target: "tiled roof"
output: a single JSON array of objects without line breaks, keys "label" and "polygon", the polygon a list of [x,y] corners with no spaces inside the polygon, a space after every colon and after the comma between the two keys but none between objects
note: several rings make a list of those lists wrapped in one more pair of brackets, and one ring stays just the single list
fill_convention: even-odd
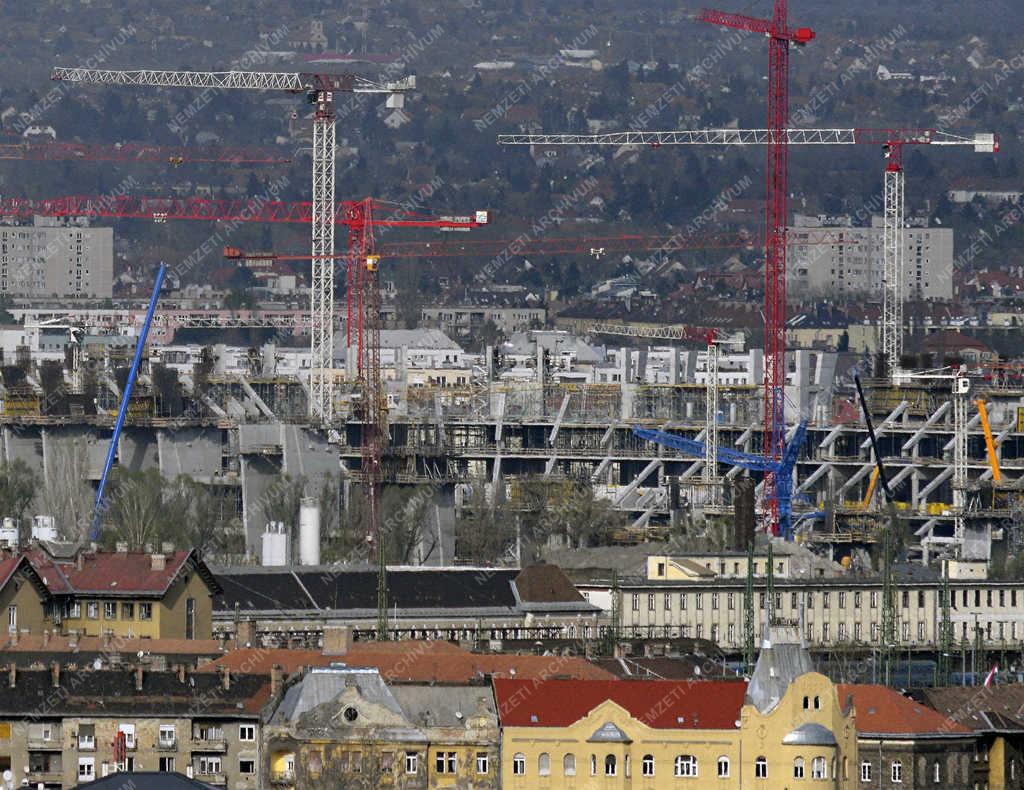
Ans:
[{"label": "tiled roof", "polygon": [[472,653],[454,644],[442,641],[405,640],[389,642],[357,642],[343,655],[325,655],[317,651],[280,649],[241,649],[232,651],[201,668],[200,672],[214,672],[225,665],[237,671],[268,673],[274,664],[279,664],[289,675],[302,667],[328,666],[334,664],[352,667],[375,667],[388,682],[458,684],[490,677],[543,678],[558,677],[601,680],[614,678],[612,674],[582,658],[574,657],[482,653]]},{"label": "tiled roof", "polygon": [[216,591],[216,582],[202,564],[194,550],[179,550],[166,555],[163,569],[153,569],[152,554],[143,552],[84,552],[81,556],[81,568],[76,561],[57,562],[40,549],[26,551],[27,557],[50,591],[55,594],[75,593],[97,595],[114,595],[137,594],[162,595],[190,561]]},{"label": "tiled roof", "polygon": [[529,603],[558,603],[570,601],[582,602],[584,599],[566,575],[558,566],[541,563],[523,568],[515,578],[514,582],[521,601]]},{"label": "tiled roof", "polygon": [[747,683],[723,681],[680,682],[676,681],[597,681],[549,680],[541,682],[519,679],[495,679],[493,683],[502,726],[565,727],[581,719],[606,700],[612,701],[649,726],[660,729],[736,729]]},{"label": "tiled roof", "polygon": [[918,689],[913,692],[914,697],[955,721],[977,731],[1010,731],[1018,733],[1024,731],[1024,686],[1017,684],[1001,684],[988,687],[951,687]]},{"label": "tiled roof", "polygon": [[863,734],[954,735],[970,733],[970,729],[949,719],[934,709],[908,698],[885,686],[865,684],[841,684],[837,686],[840,703],[845,705],[848,697],[852,695],[856,716],[858,732]]}]

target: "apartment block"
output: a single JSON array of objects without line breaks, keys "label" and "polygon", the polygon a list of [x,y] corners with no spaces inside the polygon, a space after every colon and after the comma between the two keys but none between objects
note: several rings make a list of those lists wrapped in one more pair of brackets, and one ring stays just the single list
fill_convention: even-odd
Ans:
[{"label": "apartment block", "polygon": [[47,298],[53,297],[108,298],[112,296],[113,267],[113,228],[26,226],[0,226],[0,293],[14,296]]},{"label": "apartment block", "polygon": [[[794,298],[828,297],[834,299],[849,297],[868,297],[881,298],[884,272],[884,230],[882,218],[874,216],[870,227],[854,227],[849,217],[830,218],[826,217],[813,218],[797,216],[795,225],[788,229],[791,253],[787,276],[787,287]],[[903,293],[906,300],[950,300],[953,295],[953,257],[954,237],[952,228],[918,227],[904,227],[903,256]],[[835,234],[835,244],[809,244],[810,228],[830,230]]]}]

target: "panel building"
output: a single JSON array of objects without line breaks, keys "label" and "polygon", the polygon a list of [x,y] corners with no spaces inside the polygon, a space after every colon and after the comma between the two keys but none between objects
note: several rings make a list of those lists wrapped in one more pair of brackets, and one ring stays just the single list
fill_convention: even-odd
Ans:
[{"label": "panel building", "polygon": [[63,297],[108,298],[112,296],[113,265],[113,228],[93,228],[77,226],[38,226],[0,226],[0,294],[27,297]]},{"label": "panel building", "polygon": [[[788,229],[792,257],[788,270],[787,287],[794,298],[830,297],[834,298],[872,296],[881,299],[884,266],[883,221],[881,217],[873,217],[871,227],[854,227],[851,217],[809,217],[797,215],[793,226]],[[908,300],[950,300],[953,294],[953,232],[951,228],[905,227],[904,232],[904,298]],[[836,235],[836,244],[808,244],[810,228],[833,230]]]}]

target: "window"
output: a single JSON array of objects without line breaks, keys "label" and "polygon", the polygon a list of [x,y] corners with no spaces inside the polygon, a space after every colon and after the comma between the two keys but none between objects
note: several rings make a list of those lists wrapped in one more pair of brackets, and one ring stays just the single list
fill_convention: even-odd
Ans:
[{"label": "window", "polygon": [[547,753],[541,753],[538,758],[538,773],[542,776],[550,776],[550,755]]},{"label": "window", "polygon": [[456,773],[456,752],[442,752],[440,751],[436,753],[436,770],[438,774],[452,774]]},{"label": "window", "polygon": [[126,603],[122,603],[122,620],[134,620],[134,603],[124,602]]},{"label": "window", "polygon": [[174,746],[176,741],[176,732],[175,725],[160,725],[158,733],[158,744],[160,747],[169,748]]},{"label": "window", "polygon": [[826,758],[819,756],[812,759],[812,779],[823,779],[827,778],[827,765]]},{"label": "window", "polygon": [[935,761],[933,767],[933,782],[938,785],[941,781],[941,769],[939,761]]},{"label": "window", "polygon": [[95,758],[91,757],[80,757],[78,764],[78,776],[80,781],[92,781],[95,777]]},{"label": "window", "polygon": [[925,641],[926,635],[926,624],[923,622],[919,622],[917,632],[917,638],[919,642]]},{"label": "window", "polygon": [[653,755],[648,754],[643,756],[642,761],[642,776],[648,777],[655,775],[655,763]]},{"label": "window", "polygon": [[902,761],[893,761],[891,765],[891,781],[894,783],[902,783]]},{"label": "window", "polygon": [[697,610],[703,610],[702,597],[702,593],[695,593],[695,601],[696,601],[695,605]]},{"label": "window", "polygon": [[135,724],[118,724],[118,733],[124,733],[126,749],[135,749]]},{"label": "window", "polygon": [[220,774],[222,770],[222,761],[220,756],[202,756],[198,758],[197,773],[201,775],[211,775]]},{"label": "window", "polygon": [[152,603],[144,602],[139,604],[139,620],[152,620]]},{"label": "window", "polygon": [[104,602],[104,619],[109,620],[115,620],[117,617],[117,602]]},{"label": "window", "polygon": [[663,606],[666,611],[671,611],[672,607],[672,597],[670,593],[666,593],[663,597]]},{"label": "window", "polygon": [[239,726],[239,740],[246,742],[253,742],[256,740],[255,729],[255,725],[243,724]]},{"label": "window", "polygon": [[513,774],[520,776],[525,775],[526,759],[524,753],[516,753],[513,758]]},{"label": "window", "polygon": [[632,611],[640,611],[640,598],[639,594],[632,594]]},{"label": "window", "polygon": [[678,777],[698,777],[698,767],[697,758],[692,755],[678,755],[674,761],[674,775]]},{"label": "window", "polygon": [[822,605],[823,609],[830,609],[830,595],[827,591],[822,593]]},{"label": "window", "polygon": [[77,619],[81,617],[81,605],[79,601],[75,601],[69,604],[67,617]]},{"label": "window", "polygon": [[196,603],[194,598],[188,598],[186,601],[185,624],[185,638],[191,640],[196,638]]},{"label": "window", "polygon": [[862,604],[862,592],[856,591],[853,596],[854,608],[859,609]]},{"label": "window", "polygon": [[8,628],[9,632],[17,632],[17,605],[12,605],[8,607]]},{"label": "window", "polygon": [[476,773],[479,775],[485,775],[489,773],[489,756],[487,752],[477,752],[475,761],[476,769]]},{"label": "window", "polygon": [[617,760],[615,755],[610,754],[605,757],[604,764],[604,772],[606,776],[617,776]]},{"label": "window", "polygon": [[90,619],[99,619],[99,606],[98,602],[92,601],[87,603],[87,617]]},{"label": "window", "polygon": [[844,609],[846,605],[846,593],[841,591],[838,594],[838,605],[840,609]]},{"label": "window", "polygon": [[803,779],[805,775],[805,765],[803,757],[798,757],[794,759],[793,766],[793,776],[797,779]]},{"label": "window", "polygon": [[758,756],[755,761],[755,778],[760,779],[767,779],[767,759],[763,756]]},{"label": "window", "polygon": [[405,774],[416,774],[418,771],[418,753],[411,753],[407,752],[405,755]]},{"label": "window", "polygon": [[165,756],[158,759],[158,770],[161,772],[175,772],[175,760],[173,756]]},{"label": "window", "polygon": [[683,612],[687,610],[687,597],[685,593],[680,593],[679,600],[680,608]]},{"label": "window", "polygon": [[874,609],[878,607],[878,595],[877,591],[870,591],[870,608]]},{"label": "window", "polygon": [[[917,594],[917,608],[925,608],[925,594],[923,590],[919,590]],[[1002,605],[1002,600],[1000,602]],[[1002,593],[999,594],[1002,596]]]},{"label": "window", "polygon": [[727,756],[720,756],[717,761],[717,776],[720,778],[728,778],[730,775],[730,762]]},{"label": "window", "polygon": [[566,776],[576,776],[576,762],[575,755],[571,753],[566,753],[563,758],[563,774]]},{"label": "window", "polygon": [[646,597],[648,598],[647,605],[648,611],[655,611],[656,606],[655,605],[655,594],[650,594]]},{"label": "window", "polygon": [[904,590],[901,594],[901,602],[902,608],[909,608],[909,591]]},{"label": "window", "polygon": [[351,753],[350,769],[353,773],[362,773],[362,755],[361,751],[355,751]]},{"label": "window", "polygon": [[590,776],[596,776],[597,772],[597,759],[596,755],[592,754],[590,756]]},{"label": "window", "polygon": [[256,762],[252,759],[239,759],[239,773],[245,775],[252,775],[256,773]]},{"label": "window", "polygon": [[718,610],[719,606],[719,594],[715,591],[711,596],[711,610]]}]

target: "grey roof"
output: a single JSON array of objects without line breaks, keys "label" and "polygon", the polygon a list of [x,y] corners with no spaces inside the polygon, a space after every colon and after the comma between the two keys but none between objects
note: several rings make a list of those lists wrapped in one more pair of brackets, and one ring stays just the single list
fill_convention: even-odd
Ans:
[{"label": "grey roof", "polygon": [[497,727],[497,713],[492,692],[488,686],[447,686],[397,685],[390,686],[390,691],[401,707],[409,721],[416,725],[426,727],[465,727],[468,718],[475,715],[492,716]]},{"label": "grey roof", "polygon": [[554,353],[559,352],[574,352],[579,364],[596,364],[605,360],[604,348],[600,346],[591,346],[578,336],[562,332],[532,330],[528,332],[519,332],[511,334],[508,340],[502,346],[503,353],[522,354],[535,354],[537,345]]},{"label": "grey roof", "polygon": [[589,737],[588,742],[608,742],[631,743],[632,739],[616,725],[612,722],[606,722]]},{"label": "grey roof", "polygon": [[801,675],[814,670],[810,655],[805,646],[796,640],[772,642],[773,628],[769,628],[746,692],[746,702],[753,705],[763,714],[770,712],[778,705],[792,681]]},{"label": "grey roof", "polygon": [[783,744],[788,745],[823,746],[837,746],[837,741],[833,733],[821,724],[815,723],[804,723],[783,738]]},{"label": "grey roof", "polygon": [[144,788],[148,790],[216,790],[213,786],[177,773],[157,772],[143,772],[124,774],[115,773],[97,780],[75,786],[81,790],[122,790],[133,787]]},{"label": "grey roof", "polygon": [[376,669],[344,668],[311,668],[301,680],[286,691],[284,698],[271,718],[274,724],[294,723],[304,714],[320,705],[335,699],[352,683],[356,686],[361,697],[402,716],[403,711]]},{"label": "grey roof", "polygon": [[[434,328],[420,328],[411,330],[403,329],[380,330],[380,348],[393,349],[404,347],[415,349],[454,350],[463,351],[462,347],[441,330]],[[335,358],[343,361],[347,355],[344,332],[337,331],[334,338]]]}]

